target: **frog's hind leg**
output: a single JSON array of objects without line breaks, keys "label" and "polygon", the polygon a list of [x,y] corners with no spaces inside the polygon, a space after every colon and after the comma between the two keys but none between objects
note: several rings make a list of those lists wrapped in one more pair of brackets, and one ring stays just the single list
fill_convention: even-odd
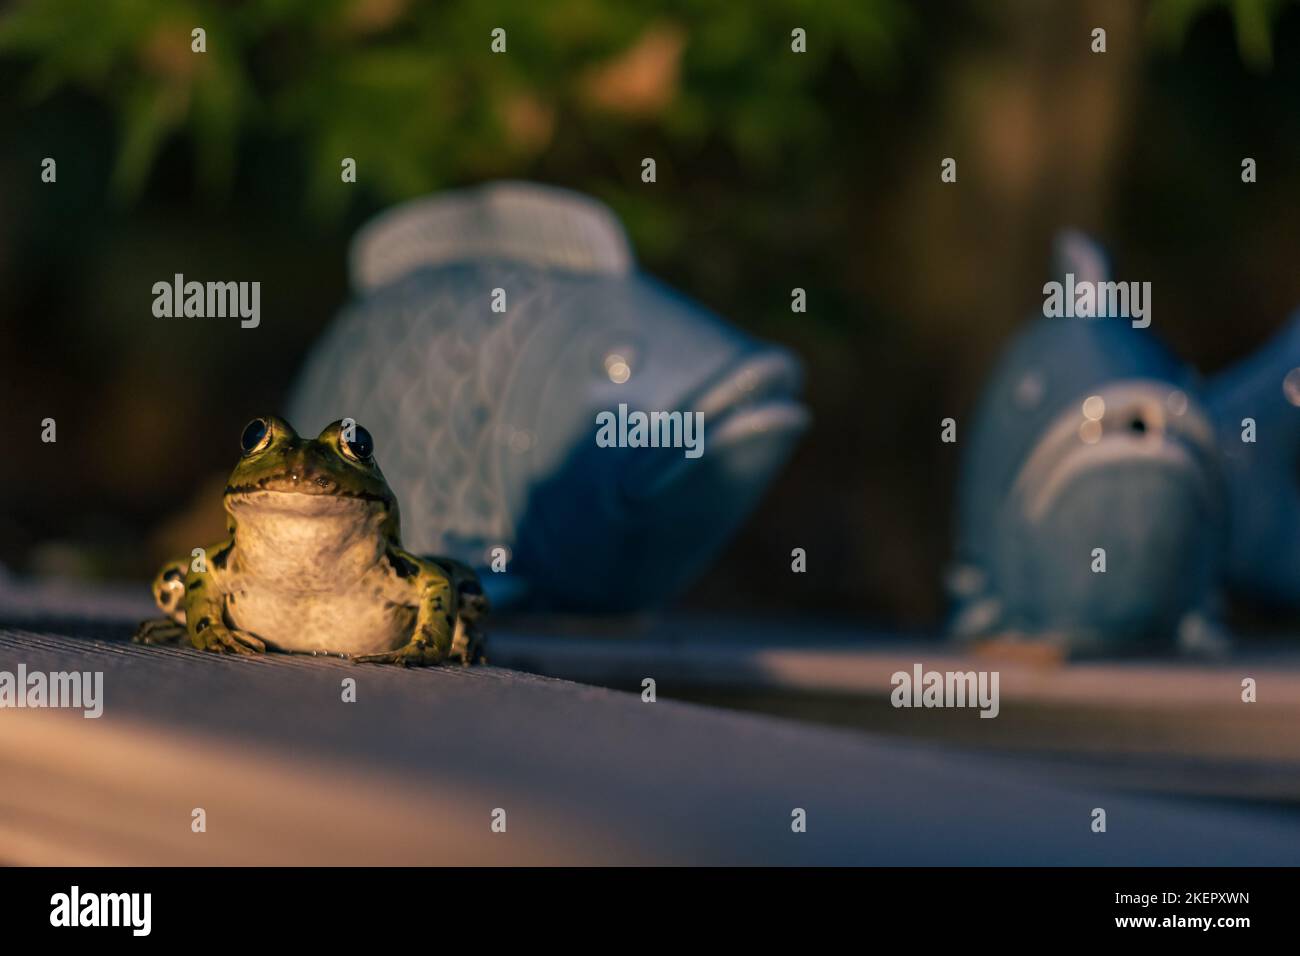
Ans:
[{"label": "frog's hind leg", "polygon": [[476,623],[462,614],[457,618],[449,658],[466,665],[486,663],[484,636]]},{"label": "frog's hind leg", "polygon": [[453,559],[438,557],[431,559],[446,571],[451,578],[457,594],[457,617],[449,657],[467,665],[485,663],[485,639],[481,623],[489,609],[488,599],[476,573],[471,567]]},{"label": "frog's hind leg", "polygon": [[482,622],[488,611],[488,600],[474,572],[469,571],[470,578],[457,581],[458,599],[458,611],[450,656],[465,665],[485,664],[485,637]]},{"label": "frog's hind leg", "polygon": [[185,593],[185,578],[188,567],[188,559],[177,559],[164,565],[152,582],[152,594],[157,605],[165,617],[146,620],[140,624],[133,637],[134,642],[144,644],[160,644],[177,642],[186,636],[186,616],[182,606]]},{"label": "frog's hind leg", "polygon": [[189,558],[173,560],[164,565],[152,582],[152,591],[156,604],[166,617],[178,624],[183,625],[187,622],[183,606],[186,590],[185,581],[189,566]]}]

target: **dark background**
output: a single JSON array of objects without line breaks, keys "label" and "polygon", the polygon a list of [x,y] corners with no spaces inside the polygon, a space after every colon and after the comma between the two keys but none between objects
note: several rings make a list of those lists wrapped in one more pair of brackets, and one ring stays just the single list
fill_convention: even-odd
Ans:
[{"label": "dark background", "polygon": [[[1153,282],[1153,330],[1206,372],[1214,371],[1258,346],[1300,301],[1300,5],[1271,2],[902,3],[883,0],[631,3],[615,0],[412,2],[397,0],[161,3],[49,0],[10,4],[0,15],[0,389],[6,451],[0,457],[0,563],[17,572],[139,579],[220,519],[219,485],[234,463],[242,423],[282,404],[307,349],[347,297],[344,267],[348,239],[364,220],[395,202],[444,188],[509,176],[568,186],[606,200],[625,222],[644,268],[759,335],[788,344],[804,358],[815,425],[757,513],[687,600],[696,605],[847,612],[914,626],[934,621],[941,608],[939,572],[949,553],[958,446],[938,442],[941,418],[966,419],[1002,343],[1040,301],[1051,237],[1063,225],[1091,230],[1111,251],[1119,277]],[[243,331],[236,320],[154,319],[151,285],[174,275],[262,281],[262,326]],[[808,549],[810,571],[773,592],[770,572],[796,545]],[[341,157],[357,158],[359,183],[339,182]],[[659,183],[640,183],[641,157],[657,158]],[[791,28],[807,29],[809,53],[790,53]],[[793,286],[808,290],[808,314],[789,311]],[[190,53],[192,27],[207,29],[208,54]],[[490,31],[507,29],[508,54],[490,54]],[[940,183],[939,162],[958,159],[958,183]],[[58,160],[58,184],[39,181],[44,156]],[[1242,157],[1258,160],[1258,183],[1241,183]],[[42,418],[57,419],[58,443],[40,442]],[[1090,31],[1107,28],[1108,52],[1092,54]]]}]

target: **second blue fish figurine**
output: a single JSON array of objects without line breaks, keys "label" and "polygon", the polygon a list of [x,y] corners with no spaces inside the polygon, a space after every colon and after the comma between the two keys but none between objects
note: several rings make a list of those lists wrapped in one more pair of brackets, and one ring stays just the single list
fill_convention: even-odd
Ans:
[{"label": "second blue fish figurine", "polygon": [[[992,377],[967,435],[958,495],[957,561],[947,580],[954,607],[952,630],[959,639],[977,641],[1011,635],[1058,643],[1065,651],[1115,653],[1153,645],[1204,650],[1221,646],[1216,595],[1225,530],[1224,496],[1214,432],[1193,372],[1159,344],[1151,328],[1134,328],[1127,314],[1096,317],[1038,317],[1014,339]],[[1096,284],[1108,280],[1106,259],[1100,249],[1078,233],[1066,233],[1057,241],[1055,279]]]}]

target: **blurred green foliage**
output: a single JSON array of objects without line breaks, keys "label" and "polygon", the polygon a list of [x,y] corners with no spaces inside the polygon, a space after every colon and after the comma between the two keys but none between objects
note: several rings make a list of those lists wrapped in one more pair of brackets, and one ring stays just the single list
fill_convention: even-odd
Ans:
[{"label": "blurred green foliage", "polygon": [[[559,125],[597,150],[616,153],[630,128],[653,124],[671,144],[688,152],[716,136],[748,163],[773,164],[792,138],[815,152],[837,133],[815,101],[813,79],[839,53],[867,80],[889,71],[909,18],[896,0],[767,0],[752,4],[718,4],[705,0],[611,3],[589,0],[530,3],[495,0],[419,3],[406,0],[270,0],[257,4],[212,0],[43,0],[19,5],[0,21],[0,52],[31,63],[22,93],[34,104],[70,86],[88,90],[108,102],[121,133],[112,186],[119,200],[137,199],[162,146],[172,137],[189,138],[201,186],[218,196],[230,188],[243,145],[256,138],[292,144],[302,152],[304,195],[314,210],[337,213],[348,195],[337,188],[342,157],[356,158],[360,176],[384,203],[428,192],[443,185],[509,171],[549,147]],[[789,31],[797,25],[812,37],[806,56],[790,56]],[[206,54],[191,52],[191,29],[206,30]],[[507,55],[491,52],[492,30],[506,30]],[[707,13],[702,26],[685,42],[685,24]]]},{"label": "blurred green foliage", "polygon": [[1214,7],[1226,7],[1230,10],[1236,32],[1238,49],[1243,61],[1256,70],[1264,70],[1272,65],[1272,28],[1281,11],[1290,0],[1153,0],[1150,16],[1150,26],[1156,37],[1174,47],[1181,45],[1192,23]]}]

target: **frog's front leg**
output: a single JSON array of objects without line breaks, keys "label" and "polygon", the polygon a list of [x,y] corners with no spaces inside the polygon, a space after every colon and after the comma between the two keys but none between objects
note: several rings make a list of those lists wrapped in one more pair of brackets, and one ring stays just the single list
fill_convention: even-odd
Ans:
[{"label": "frog's front leg", "polygon": [[233,547],[233,539],[228,539],[206,550],[207,560],[196,569],[190,558],[179,559],[164,566],[155,579],[153,589],[156,602],[167,617],[144,622],[135,635],[136,642],[153,644],[174,641],[186,637],[196,649],[222,653],[230,652],[246,654],[261,653],[266,649],[264,643],[254,635],[229,626],[225,610],[225,567]]},{"label": "frog's front leg", "polygon": [[404,646],[393,651],[356,656],[353,660],[359,663],[395,663],[405,666],[426,666],[439,664],[446,660],[451,652],[457,612],[457,597],[450,575],[437,564],[394,549],[388,557],[398,576],[418,593],[417,616],[411,640]]},{"label": "frog's front leg", "polygon": [[226,595],[219,578],[212,570],[200,572],[192,571],[187,575],[184,602],[186,625],[191,644],[197,649],[219,653],[255,654],[265,652],[265,643],[252,634],[229,626],[225,613]]}]

